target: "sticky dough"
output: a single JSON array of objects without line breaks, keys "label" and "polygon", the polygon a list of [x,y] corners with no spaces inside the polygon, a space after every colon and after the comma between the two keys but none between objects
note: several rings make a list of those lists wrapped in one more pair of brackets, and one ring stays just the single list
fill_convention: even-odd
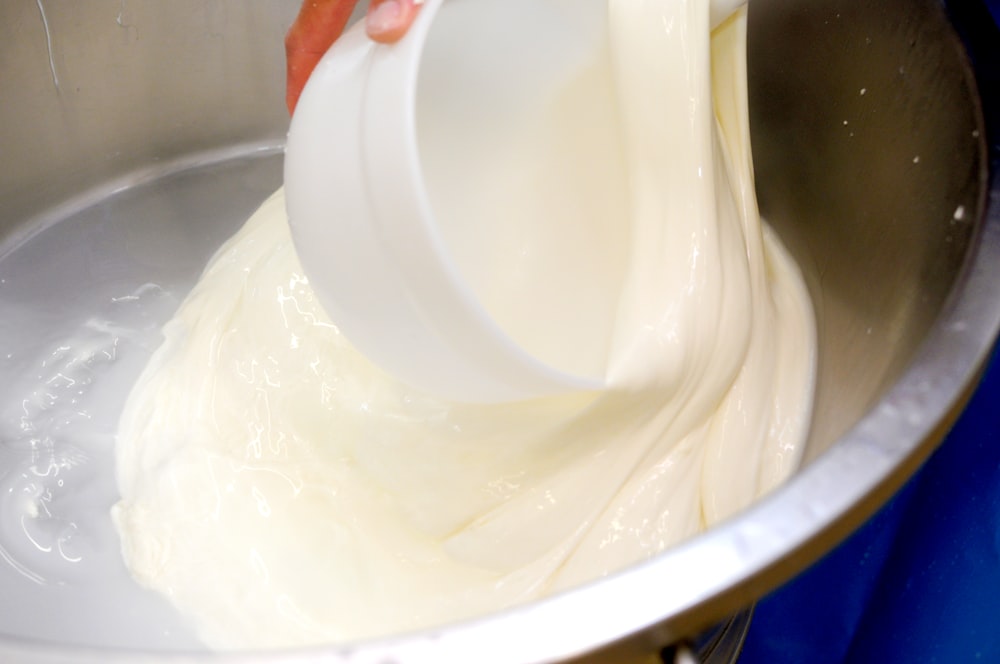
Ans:
[{"label": "sticky dough", "polygon": [[[219,648],[273,647],[362,638],[456,620],[536,598],[590,580],[650,556],[737,511],[783,480],[798,462],[811,408],[815,335],[810,304],[795,264],[756,213],[749,148],[745,67],[745,11],[739,11],[710,37],[707,3],[697,0],[646,2],[610,0],[609,17],[633,210],[631,259],[612,340],[611,390],[513,404],[474,406],[444,402],[404,387],[353,350],[318,305],[292,247],[280,189],[217,254],[164,332],[165,341],[132,391],[120,424],[117,454],[121,501],[113,510],[127,564],[139,582],[168,596],[197,625],[206,644]],[[682,100],[668,118],[657,113],[669,99]],[[655,29],[665,15],[676,21],[677,32]]]}]

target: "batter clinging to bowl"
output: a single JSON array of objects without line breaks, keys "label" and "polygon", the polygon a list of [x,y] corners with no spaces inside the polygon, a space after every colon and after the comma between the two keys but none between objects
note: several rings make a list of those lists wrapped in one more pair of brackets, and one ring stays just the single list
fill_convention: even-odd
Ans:
[{"label": "batter clinging to bowl", "polygon": [[[407,387],[373,365],[349,344],[318,304],[293,248],[281,189],[213,257],[197,285],[164,329],[165,339],[131,392],[120,423],[116,454],[121,500],[113,510],[128,567],[138,581],[162,593],[197,624],[205,643],[218,648],[280,647],[364,638],[460,620],[573,587],[649,557],[734,513],[787,477],[798,462],[811,415],[816,337],[810,303],[796,265],[757,213],[749,154],[745,78],[745,7],[711,31],[708,0],[608,0],[608,25],[613,68],[631,199],[629,270],[620,295],[607,390],[512,403],[477,405],[448,402]],[[307,3],[289,36],[289,103],[293,108],[313,57],[342,30],[353,2]],[[382,1],[369,14],[368,30],[397,38],[413,15],[413,4],[396,5],[398,24],[379,17],[392,6]]]}]

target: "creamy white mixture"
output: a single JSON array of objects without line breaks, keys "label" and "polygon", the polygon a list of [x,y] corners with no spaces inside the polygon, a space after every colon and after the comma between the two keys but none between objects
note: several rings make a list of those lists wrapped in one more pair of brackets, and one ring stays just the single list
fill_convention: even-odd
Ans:
[{"label": "creamy white mixture", "polygon": [[753,191],[746,104],[744,9],[710,35],[709,8],[704,0],[609,0],[609,19],[632,211],[629,267],[613,328],[608,391],[511,404],[469,406],[437,400],[398,383],[354,351],[316,302],[290,240],[282,191],[277,192],[218,253],[164,332],[166,339],[133,390],[121,420],[117,452],[121,502],[113,509],[127,563],[138,582],[163,593],[196,622],[206,643],[219,648],[270,647],[367,637],[459,619],[559,591],[649,557],[740,509],[785,478],[798,461],[811,410],[815,336],[809,300],[793,261],[758,217]]}]

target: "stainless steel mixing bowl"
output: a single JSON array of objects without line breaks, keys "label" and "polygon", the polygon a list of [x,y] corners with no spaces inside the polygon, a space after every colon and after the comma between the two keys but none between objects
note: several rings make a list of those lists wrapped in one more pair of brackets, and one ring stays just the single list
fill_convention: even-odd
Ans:
[{"label": "stainless steel mixing bowl", "polygon": [[[535,661],[654,652],[662,645],[693,634],[757,599],[832,547],[890,496],[939,442],[973,387],[997,333],[1000,309],[1000,191],[989,192],[985,129],[973,76],[943,8],[932,0],[754,0],[751,11],[750,80],[754,151],[762,209],[801,263],[817,309],[820,351],[816,413],[803,468],[788,484],[720,526],[640,565],[571,592],[483,619],[377,642],[287,654],[293,661]],[[176,224],[163,251],[176,253],[188,284],[213,249],[280,180],[280,150],[288,122],[284,111],[282,37],[297,8],[296,0],[7,0],[0,7],[0,266],[43,229],[71,218],[101,218],[133,189],[163,193],[147,199],[142,225]],[[0,661],[134,660],[139,654],[73,648],[10,633],[0,637]],[[32,294],[40,308],[61,306],[72,285],[65,274],[34,284]],[[214,198],[208,175],[237,162],[245,165]],[[201,186],[196,195],[179,191],[187,174]],[[191,207],[185,221],[176,221],[180,205]],[[238,661],[271,661],[272,655],[256,655]]]}]

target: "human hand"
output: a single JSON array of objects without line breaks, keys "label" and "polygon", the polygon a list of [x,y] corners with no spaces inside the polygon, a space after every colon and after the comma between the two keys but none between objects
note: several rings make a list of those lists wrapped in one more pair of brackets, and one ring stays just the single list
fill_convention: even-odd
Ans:
[{"label": "human hand", "polygon": [[[289,112],[293,112],[304,85],[318,62],[333,43],[341,35],[358,0],[304,0],[300,12],[286,35],[285,42],[287,68],[286,93],[286,102]],[[415,17],[422,0],[371,0],[366,19],[366,31],[375,42],[390,43],[397,41],[405,34]]]}]

